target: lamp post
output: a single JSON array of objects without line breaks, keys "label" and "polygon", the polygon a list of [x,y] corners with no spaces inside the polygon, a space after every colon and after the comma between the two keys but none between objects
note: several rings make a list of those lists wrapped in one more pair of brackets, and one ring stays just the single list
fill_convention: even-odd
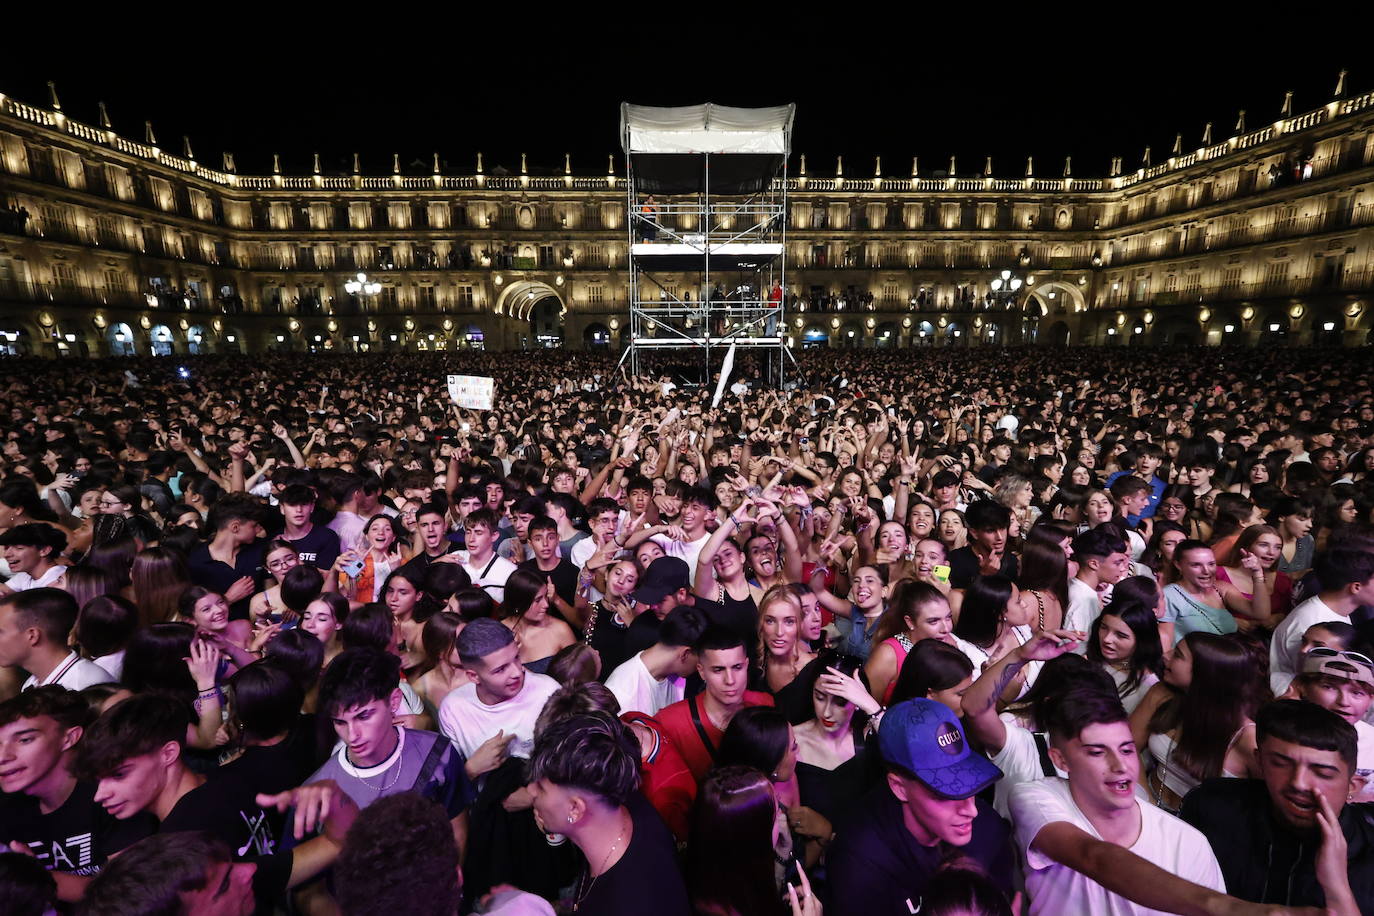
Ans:
[{"label": "lamp post", "polygon": [[[1008,269],[1004,269],[990,281],[990,291],[989,295],[992,305],[1003,311],[1009,311],[1013,309],[1019,297],[1024,286],[1024,280]],[[1003,334],[1000,341],[1004,346],[1007,342],[1007,335]]]},{"label": "lamp post", "polygon": [[359,313],[366,311],[363,307],[363,296],[376,296],[382,288],[380,283],[376,281],[370,281],[365,273],[359,271],[354,279],[345,282],[344,287],[346,292],[354,296],[357,302]]}]

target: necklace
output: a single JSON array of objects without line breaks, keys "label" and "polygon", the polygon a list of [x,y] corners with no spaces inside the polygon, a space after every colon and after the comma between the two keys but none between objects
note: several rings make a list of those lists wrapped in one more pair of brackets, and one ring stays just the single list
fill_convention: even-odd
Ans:
[{"label": "necklace", "polygon": [[[576,895],[572,910],[576,913],[589,894],[596,881],[607,868],[609,862],[614,855],[623,839],[628,825],[624,825],[620,830],[615,841],[603,859],[600,867],[595,874],[591,874],[590,869],[586,874],[590,874],[590,879],[583,887],[581,880],[579,884],[579,890]],[[622,813],[622,824],[624,818]]]}]

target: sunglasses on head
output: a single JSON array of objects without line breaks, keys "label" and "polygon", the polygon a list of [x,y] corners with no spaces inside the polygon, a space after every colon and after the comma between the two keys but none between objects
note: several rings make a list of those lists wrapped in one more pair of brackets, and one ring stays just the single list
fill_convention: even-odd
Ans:
[{"label": "sunglasses on head", "polygon": [[1361,653],[1349,650],[1344,650],[1327,647],[1314,647],[1306,653],[1309,657],[1332,658],[1356,662],[1374,670],[1374,660]]}]

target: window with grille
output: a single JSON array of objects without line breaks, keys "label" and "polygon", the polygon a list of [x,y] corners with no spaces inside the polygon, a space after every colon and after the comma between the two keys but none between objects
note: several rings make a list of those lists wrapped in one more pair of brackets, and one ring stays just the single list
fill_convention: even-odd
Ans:
[{"label": "window with grille", "polygon": [[103,278],[106,289],[114,291],[127,289],[125,276],[122,271],[112,268],[107,268],[103,273]]},{"label": "window with grille", "polygon": [[57,261],[52,264],[53,281],[56,286],[64,288],[76,287],[76,276],[74,267],[70,262]]},{"label": "window with grille", "polygon": [[884,284],[882,291],[882,297],[884,302],[888,304],[896,304],[900,299],[900,288],[898,284]]},{"label": "window with grille", "polygon": [[474,308],[474,299],[473,286],[464,284],[457,287],[456,298],[457,303],[460,308],[469,309]]},{"label": "window with grille", "polygon": [[595,305],[603,303],[604,287],[599,284],[593,284],[588,286],[588,302]]},{"label": "window with grille", "polygon": [[419,286],[416,291],[416,307],[432,310],[436,307],[436,297],[435,288],[431,286]]},{"label": "window with grille", "polygon": [[1223,276],[1223,286],[1228,287],[1237,287],[1241,284],[1242,272],[1242,267],[1229,267],[1225,269]]}]

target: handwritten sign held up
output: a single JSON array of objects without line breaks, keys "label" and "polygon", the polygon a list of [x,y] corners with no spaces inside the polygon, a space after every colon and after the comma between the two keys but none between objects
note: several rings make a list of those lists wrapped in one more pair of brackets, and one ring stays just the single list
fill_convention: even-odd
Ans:
[{"label": "handwritten sign held up", "polygon": [[494,386],[494,379],[490,377],[481,377],[457,375],[447,375],[447,387],[452,400],[457,406],[470,409],[489,410],[493,408]]}]

